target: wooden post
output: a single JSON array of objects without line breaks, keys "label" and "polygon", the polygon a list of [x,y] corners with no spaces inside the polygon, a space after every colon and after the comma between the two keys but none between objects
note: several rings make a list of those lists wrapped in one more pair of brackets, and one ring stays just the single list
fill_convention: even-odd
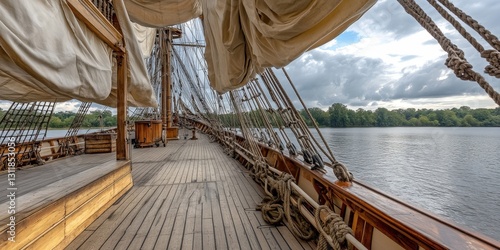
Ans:
[{"label": "wooden post", "polygon": [[127,87],[127,71],[128,73],[127,57],[126,53],[117,53],[116,57],[117,63],[117,127],[116,150],[116,160],[129,160],[129,155],[126,138],[126,131],[127,123],[126,125],[127,109],[127,96],[128,92]]}]

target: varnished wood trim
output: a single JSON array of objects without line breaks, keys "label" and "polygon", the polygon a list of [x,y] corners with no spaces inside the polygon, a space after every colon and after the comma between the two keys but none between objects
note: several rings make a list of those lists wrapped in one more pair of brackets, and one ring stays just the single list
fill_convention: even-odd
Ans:
[{"label": "varnished wood trim", "polygon": [[366,247],[369,249],[371,249],[372,240],[373,232],[374,227],[369,223],[367,222],[365,222],[364,231],[363,237],[361,243]]},{"label": "varnished wood trim", "polygon": [[121,46],[121,42],[123,37],[118,30],[113,27],[113,26],[97,8],[90,0],[66,0],[69,6],[77,18],[86,24],[88,28],[92,30],[98,37],[116,51],[123,51],[123,47]]}]

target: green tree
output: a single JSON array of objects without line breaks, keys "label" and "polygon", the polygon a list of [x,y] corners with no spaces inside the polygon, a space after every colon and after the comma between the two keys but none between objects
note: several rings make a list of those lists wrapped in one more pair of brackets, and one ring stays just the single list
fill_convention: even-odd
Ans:
[{"label": "green tree", "polygon": [[[308,109],[311,115],[315,120],[319,126],[328,126],[330,121],[329,120],[329,114],[321,109],[316,107],[312,108],[310,108]],[[306,117],[308,118],[309,117],[306,113]],[[311,124],[312,126],[312,123]]]},{"label": "green tree", "polygon": [[471,108],[467,106],[462,106],[458,109],[454,108],[450,110],[453,111],[455,113],[458,118],[463,118],[468,114],[470,113]]},{"label": "green tree", "polygon": [[54,128],[61,128],[63,127],[63,123],[59,117],[55,116],[51,117],[51,118],[49,122],[49,127]]},{"label": "green tree", "polygon": [[466,114],[464,118],[462,123],[463,123],[464,126],[473,126],[473,127],[481,125],[480,124],[480,122],[470,114]]},{"label": "green tree", "polygon": [[328,111],[330,119],[330,126],[335,127],[346,127],[350,125],[350,123],[348,115],[348,111],[347,106],[340,103],[335,103],[330,107]]},{"label": "green tree", "polygon": [[376,125],[376,121],[374,113],[371,111],[367,111],[361,108],[360,108],[356,110],[356,114],[357,120],[356,126],[367,127],[375,126]]},{"label": "green tree", "polygon": [[416,126],[414,127],[418,126],[421,126],[421,124],[420,120],[414,117],[413,117],[408,121],[411,127],[412,126]]},{"label": "green tree", "polygon": [[482,126],[495,127],[500,127],[500,115],[495,115],[497,116],[492,116],[487,120],[482,123]]},{"label": "green tree", "polygon": [[487,120],[493,115],[491,110],[485,109],[474,109],[476,110],[472,110],[468,113],[470,114],[476,119],[480,122],[483,122]]},{"label": "green tree", "polygon": [[460,121],[454,112],[450,110],[444,110],[442,111],[438,111],[438,117],[440,125],[448,127],[457,126],[460,124]]},{"label": "green tree", "polygon": [[375,112],[376,122],[376,126],[381,127],[385,127],[389,126],[388,120],[389,114],[389,110],[388,110],[385,108],[378,108]]},{"label": "green tree", "polygon": [[3,117],[6,112],[7,111],[4,111],[1,107],[0,109],[0,119],[1,121]]}]

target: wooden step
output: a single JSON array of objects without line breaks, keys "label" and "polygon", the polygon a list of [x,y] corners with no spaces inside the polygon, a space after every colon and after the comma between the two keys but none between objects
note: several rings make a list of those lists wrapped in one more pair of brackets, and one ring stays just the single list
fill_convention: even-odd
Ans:
[{"label": "wooden step", "polygon": [[[66,246],[109,207],[133,186],[130,161],[117,161],[113,160],[95,166],[84,171],[52,183],[44,187],[16,198],[15,229],[15,242],[9,241],[8,236],[10,215],[6,213],[0,214],[0,249],[20,249],[24,248],[37,249],[60,249]],[[7,208],[9,201],[2,205]]]}]

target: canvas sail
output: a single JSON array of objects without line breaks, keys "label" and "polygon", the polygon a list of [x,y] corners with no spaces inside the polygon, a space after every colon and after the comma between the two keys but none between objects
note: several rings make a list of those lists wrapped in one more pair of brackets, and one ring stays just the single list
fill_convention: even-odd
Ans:
[{"label": "canvas sail", "polygon": [[[203,19],[206,48],[205,53],[211,86],[221,93],[237,88],[245,84],[265,67],[282,67],[309,50],[328,42],[343,31],[370,8],[377,0],[348,1],[344,0],[316,0],[302,1],[280,0],[255,0],[251,1],[233,0],[114,0],[113,5],[124,36],[129,60],[129,106],[157,106],[147,74],[143,59],[151,50],[154,32],[131,22],[131,20],[150,27],[162,27],[183,22],[201,15]],[[7,0],[0,4],[0,86],[0,99],[19,101],[52,100],[64,101],[72,98],[114,106],[116,102],[116,82],[111,49],[101,41],[71,12],[65,0],[32,1],[28,0]]]},{"label": "canvas sail", "polygon": [[[74,15],[65,0],[32,1],[28,0],[7,0],[0,3],[0,99],[20,102],[43,101],[63,101],[74,99],[99,103],[110,106],[116,106],[116,80],[112,81],[114,68],[111,49],[80,21]],[[143,54],[140,47],[146,47],[142,51],[152,50],[145,45],[139,45],[135,36],[134,29],[124,8],[119,9],[119,4],[115,4],[115,10],[121,25],[127,45],[127,51],[129,58],[129,104],[135,106],[157,106],[143,60]],[[151,38],[147,39],[145,34],[142,38],[145,43],[151,43]]]}]

